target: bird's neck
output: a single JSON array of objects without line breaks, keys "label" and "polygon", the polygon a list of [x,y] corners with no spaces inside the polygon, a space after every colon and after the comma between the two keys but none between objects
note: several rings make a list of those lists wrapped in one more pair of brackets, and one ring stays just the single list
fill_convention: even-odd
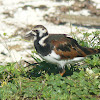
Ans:
[{"label": "bird's neck", "polygon": [[49,35],[46,35],[42,37],[38,37],[36,40],[36,41],[39,45],[44,47],[45,46],[48,44],[48,39]]},{"label": "bird's neck", "polygon": [[50,46],[49,41],[48,39],[49,35],[47,35],[41,38],[37,38],[34,42],[34,44],[36,51],[44,56],[45,56],[51,52],[50,50]]}]

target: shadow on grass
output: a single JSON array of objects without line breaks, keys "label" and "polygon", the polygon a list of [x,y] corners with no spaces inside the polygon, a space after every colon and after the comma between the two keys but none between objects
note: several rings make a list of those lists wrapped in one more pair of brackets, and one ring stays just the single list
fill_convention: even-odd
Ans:
[{"label": "shadow on grass", "polygon": [[[58,67],[56,67],[58,66],[53,64],[47,63],[44,61],[40,63],[41,64],[36,65],[36,67],[32,69],[27,72],[28,77],[38,77],[42,76],[47,73],[48,73],[50,76],[52,72],[54,75],[59,74],[59,71],[62,70]],[[65,69],[66,71],[64,75],[62,76],[64,77],[73,75],[73,72],[80,72],[78,68],[74,67],[74,65],[70,65],[70,67],[66,65]],[[34,64],[33,63],[33,65],[34,65]],[[29,65],[29,67],[30,67],[30,66]]]}]

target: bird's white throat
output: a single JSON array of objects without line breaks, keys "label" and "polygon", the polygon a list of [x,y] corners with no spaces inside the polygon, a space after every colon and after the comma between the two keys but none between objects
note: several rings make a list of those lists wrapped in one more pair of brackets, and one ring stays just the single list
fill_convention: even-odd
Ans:
[{"label": "bird's white throat", "polygon": [[44,42],[48,37],[50,35],[48,35],[44,37],[39,40],[39,44],[42,46],[46,46],[46,43]]}]

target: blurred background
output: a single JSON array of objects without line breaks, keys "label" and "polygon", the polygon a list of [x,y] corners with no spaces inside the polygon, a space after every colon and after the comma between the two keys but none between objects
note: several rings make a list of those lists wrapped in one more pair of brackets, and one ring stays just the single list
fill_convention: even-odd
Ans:
[{"label": "blurred background", "polygon": [[7,62],[17,62],[25,60],[29,61],[33,61],[33,59],[31,57],[31,52],[33,49],[33,43],[24,40],[23,37],[26,34],[32,29],[33,25],[37,25],[39,24],[44,25],[47,29],[49,33],[63,34],[61,33],[67,34],[71,36],[74,34],[76,36],[81,39],[83,36],[82,32],[83,33],[87,32],[89,33],[97,31],[100,31],[100,0],[0,0],[0,64],[4,64]]}]

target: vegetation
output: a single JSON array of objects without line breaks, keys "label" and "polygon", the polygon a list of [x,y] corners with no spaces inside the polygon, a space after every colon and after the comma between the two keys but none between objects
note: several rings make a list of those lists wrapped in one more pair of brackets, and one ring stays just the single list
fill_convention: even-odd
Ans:
[{"label": "vegetation", "polygon": [[[35,99],[42,100],[86,100],[99,100],[100,96],[100,79],[99,81],[100,73],[100,55],[98,54],[97,54],[86,58],[85,60],[80,63],[75,64],[66,66],[66,72],[64,76],[62,78],[59,74],[58,70],[59,70],[57,66],[55,65],[50,64],[40,60],[39,58],[34,58],[36,57],[32,55],[33,59],[38,63],[36,64],[29,64],[29,66],[27,67],[23,67],[23,65],[16,62],[14,63],[8,63],[4,66],[0,65],[0,99],[3,100],[37,100]],[[99,47],[98,43],[94,43],[93,41],[100,40],[99,36],[100,32],[99,33],[98,31],[93,33],[87,34],[89,33],[84,33],[84,35],[83,39],[79,40],[77,39],[79,43],[83,46],[87,46],[90,47],[92,43],[92,47],[96,48],[100,48]],[[94,35],[94,37],[92,39],[87,41],[87,39],[90,35]]]}]

